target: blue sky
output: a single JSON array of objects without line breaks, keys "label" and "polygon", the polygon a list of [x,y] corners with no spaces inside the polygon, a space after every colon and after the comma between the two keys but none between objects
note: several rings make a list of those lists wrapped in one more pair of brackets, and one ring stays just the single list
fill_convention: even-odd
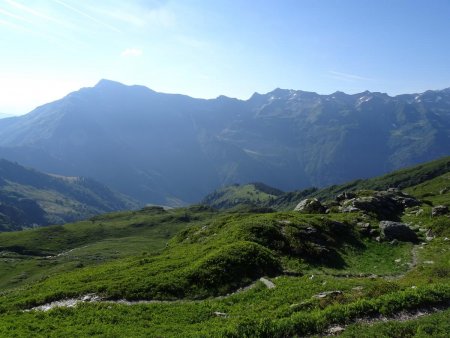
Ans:
[{"label": "blue sky", "polygon": [[450,87],[450,1],[446,0],[333,0],[280,0],[276,1],[240,0],[182,0],[176,1],[86,0],[0,0],[0,113],[23,114],[37,106],[59,98],[81,87],[94,86],[100,79],[105,78],[129,84],[141,84],[158,91],[185,94],[196,97],[209,98],[224,95],[246,99],[254,92],[267,92],[277,87],[313,91],[325,94],[339,90],[351,93],[367,90],[387,92],[391,95]]}]

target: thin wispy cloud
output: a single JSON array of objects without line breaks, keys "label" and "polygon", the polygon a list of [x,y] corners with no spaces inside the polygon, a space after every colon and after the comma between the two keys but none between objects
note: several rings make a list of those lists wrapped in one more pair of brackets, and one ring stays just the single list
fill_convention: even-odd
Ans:
[{"label": "thin wispy cloud", "polygon": [[75,50],[78,48],[88,48],[88,44],[86,44],[85,39],[79,38],[79,34],[85,30],[84,22],[80,21],[74,21],[72,13],[68,12],[72,17],[63,12],[62,8],[57,9],[55,5],[48,7],[46,3],[34,2],[32,6],[19,1],[11,0],[5,0],[5,8],[1,8],[0,16],[5,14],[5,19],[0,24],[10,29],[31,35],[49,43],[54,47],[56,46],[65,50]]},{"label": "thin wispy cloud", "polygon": [[333,71],[329,71],[329,73],[331,76],[331,77],[336,79],[341,80],[352,82],[361,81],[373,81],[373,79],[367,77],[359,76],[361,75],[352,74],[341,72]]},{"label": "thin wispy cloud", "polygon": [[40,11],[36,10],[31,7],[25,5],[16,1],[10,0],[5,0],[9,5],[24,12],[32,15],[33,16],[49,21],[65,26],[66,24],[63,22]]},{"label": "thin wispy cloud", "polygon": [[139,57],[143,55],[143,51],[141,49],[135,48],[128,48],[121,52],[121,56],[124,57]]},{"label": "thin wispy cloud", "polygon": [[159,27],[168,28],[175,26],[176,22],[175,15],[169,10],[165,8],[159,8],[151,9],[133,6],[126,6],[128,7],[105,11],[105,14],[116,20],[120,21],[126,24],[140,28],[151,26],[155,26]]},{"label": "thin wispy cloud", "polygon": [[5,10],[0,8],[0,13],[1,15],[21,21],[29,23],[31,23],[31,21],[21,16],[17,15]]},{"label": "thin wispy cloud", "polygon": [[33,31],[21,25],[5,20],[0,19],[0,26],[5,26],[9,28],[14,30],[21,31],[29,33],[34,33]]},{"label": "thin wispy cloud", "polygon": [[116,32],[121,32],[121,30],[98,19],[85,12],[66,3],[62,1],[58,0],[53,0],[53,1],[62,6],[90,20],[107,28]]}]

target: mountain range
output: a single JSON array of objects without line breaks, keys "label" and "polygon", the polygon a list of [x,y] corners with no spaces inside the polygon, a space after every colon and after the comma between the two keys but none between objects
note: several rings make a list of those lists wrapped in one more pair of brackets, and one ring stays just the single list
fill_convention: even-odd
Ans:
[{"label": "mountain range", "polygon": [[376,92],[366,92],[350,95],[341,92],[325,95],[310,92],[280,89],[264,94],[255,93],[246,101],[221,96],[215,99],[197,99],[182,95],[158,93],[142,86],[128,86],[108,80],[101,80],[95,87],[82,89],[54,102],[42,106],[25,115],[0,120],[0,156],[43,171],[69,176],[88,176],[145,203],[179,205],[195,202],[218,187],[236,183],[262,182],[285,191],[315,186],[319,187],[382,174],[406,166],[430,160],[450,154],[450,89],[394,96]]},{"label": "mountain range", "polygon": [[105,186],[91,179],[79,177],[67,177],[45,174],[32,169],[26,168],[15,163],[0,159],[0,232],[45,225],[66,223],[87,218],[98,214],[120,210],[137,208],[139,203],[120,194],[112,191]]}]

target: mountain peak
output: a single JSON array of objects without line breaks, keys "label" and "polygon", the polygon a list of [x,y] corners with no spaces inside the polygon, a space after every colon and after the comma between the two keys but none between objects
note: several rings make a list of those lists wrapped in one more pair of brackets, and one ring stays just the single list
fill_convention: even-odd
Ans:
[{"label": "mountain peak", "polygon": [[119,82],[111,80],[106,79],[102,79],[94,86],[97,88],[103,88],[112,87],[125,86],[125,85]]}]

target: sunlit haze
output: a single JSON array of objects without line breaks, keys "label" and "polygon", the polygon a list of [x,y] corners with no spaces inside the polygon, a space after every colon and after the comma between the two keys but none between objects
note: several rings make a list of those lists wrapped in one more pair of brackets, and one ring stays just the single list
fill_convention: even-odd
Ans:
[{"label": "sunlit haze", "polygon": [[122,1],[38,0],[34,1],[2,0],[0,4],[0,29],[1,43],[0,70],[0,113],[13,114],[25,114],[37,106],[62,97],[71,91],[96,84],[100,79],[105,78],[129,84],[142,84],[157,91],[186,94],[194,97],[209,98],[224,95],[246,99],[254,92],[267,92],[277,87],[329,93],[339,90],[350,93],[368,90],[395,94],[450,87],[450,46],[448,42],[450,2],[445,0],[321,1],[316,0],[268,1],[203,1],[199,0],[167,1]]}]

